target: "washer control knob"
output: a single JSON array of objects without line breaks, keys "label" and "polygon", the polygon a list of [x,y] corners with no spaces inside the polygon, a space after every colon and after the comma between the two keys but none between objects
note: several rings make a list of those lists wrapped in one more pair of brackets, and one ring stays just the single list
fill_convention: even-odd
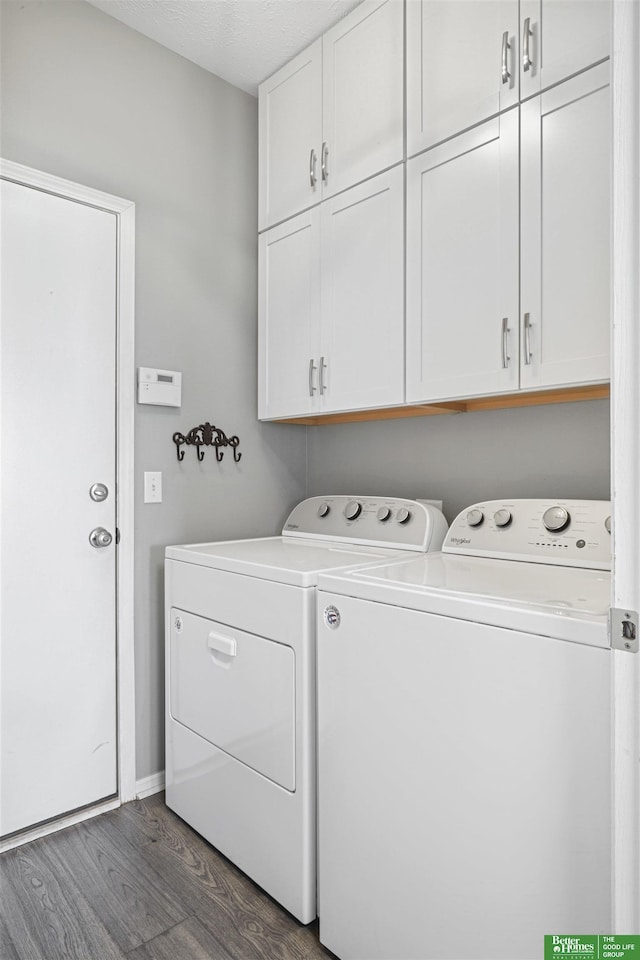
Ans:
[{"label": "washer control knob", "polygon": [[511,523],[513,518],[511,512],[505,508],[501,508],[495,512],[493,518],[497,528],[507,528]]},{"label": "washer control knob", "polygon": [[612,523],[611,516],[608,516],[605,520],[604,524],[605,528],[610,535],[611,533]]},{"label": "washer control knob", "polygon": [[318,517],[323,518],[327,516],[330,512],[330,507],[328,503],[322,502],[317,509],[317,513]]},{"label": "washer control knob", "polygon": [[408,523],[411,518],[411,513],[409,509],[405,507],[401,507],[397,513],[396,519],[399,524],[404,524]]},{"label": "washer control knob", "polygon": [[467,523],[472,527],[476,527],[481,525],[484,520],[484,514],[480,509],[474,508],[467,512],[466,517]]},{"label": "washer control knob", "polygon": [[559,532],[566,528],[570,521],[570,513],[563,507],[557,505],[546,510],[543,515],[543,523],[546,529],[551,532]]},{"label": "washer control knob", "polygon": [[378,509],[377,514],[377,520],[383,523],[387,521],[391,518],[392,512],[390,508],[386,506],[383,506]]},{"label": "washer control knob", "polygon": [[345,518],[349,521],[354,520],[358,518],[362,511],[362,506],[359,502],[355,501],[351,501],[347,503],[345,508],[344,513]]}]

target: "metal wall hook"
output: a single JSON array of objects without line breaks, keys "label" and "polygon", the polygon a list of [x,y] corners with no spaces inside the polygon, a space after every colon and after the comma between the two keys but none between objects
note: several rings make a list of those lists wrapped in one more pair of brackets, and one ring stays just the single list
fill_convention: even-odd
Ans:
[{"label": "metal wall hook", "polygon": [[181,445],[186,442],[186,439],[181,433],[177,432],[173,436],[173,441],[176,445],[177,458],[180,463],[183,460],[185,455],[184,450],[180,449]]},{"label": "metal wall hook", "polygon": [[239,444],[239,438],[234,435],[227,440],[229,444],[233,450],[233,454],[234,462],[239,463],[242,457],[242,453],[238,452],[237,448]]},{"label": "metal wall hook", "polygon": [[228,438],[224,431],[208,422],[193,428],[185,435],[179,432],[174,433],[172,439],[176,446],[177,459],[180,463],[184,459],[185,451],[181,449],[183,445],[191,445],[196,447],[197,458],[198,462],[202,462],[206,452],[200,448],[204,446],[213,446],[215,451],[216,459],[218,463],[222,462],[224,455],[223,447],[230,446],[233,451],[234,462],[239,463],[242,455],[237,449],[240,441],[236,434]]}]

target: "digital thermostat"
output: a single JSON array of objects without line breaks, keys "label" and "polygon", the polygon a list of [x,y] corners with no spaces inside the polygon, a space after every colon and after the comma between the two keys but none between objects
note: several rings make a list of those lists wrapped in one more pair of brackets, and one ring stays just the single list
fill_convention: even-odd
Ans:
[{"label": "digital thermostat", "polygon": [[181,407],[181,384],[182,376],[181,372],[139,367],[138,372],[138,403],[145,404],[165,405],[176,407]]}]

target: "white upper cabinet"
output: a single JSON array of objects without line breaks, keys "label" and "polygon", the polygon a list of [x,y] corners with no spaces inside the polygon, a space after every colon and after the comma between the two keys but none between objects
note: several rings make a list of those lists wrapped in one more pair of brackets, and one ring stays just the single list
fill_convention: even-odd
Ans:
[{"label": "white upper cabinet", "polygon": [[520,39],[520,92],[523,100],[607,58],[610,54],[610,33],[611,5],[610,0],[521,0],[520,7],[521,30]]},{"label": "white upper cabinet", "polygon": [[318,380],[320,306],[320,210],[314,208],[261,235],[259,241],[259,418],[264,419],[302,415],[315,412],[319,401]]},{"label": "white upper cabinet", "polygon": [[281,419],[602,383],[610,378],[610,175],[609,0],[406,0],[407,161],[403,164],[403,48],[405,4],[400,0],[366,0],[260,88],[259,417]]},{"label": "white upper cabinet", "polygon": [[404,8],[402,0],[366,0],[311,46],[259,87],[259,149],[260,153],[259,208],[259,231],[263,230],[403,160],[404,154],[403,127],[404,107]]},{"label": "white upper cabinet", "polygon": [[[521,105],[407,162],[407,403],[425,402],[592,383],[610,379],[610,122],[609,63],[602,63],[558,85]],[[518,116],[520,111],[520,149],[518,158]]]},{"label": "white upper cabinet", "polygon": [[401,164],[260,235],[259,243],[259,418],[266,419],[293,417],[403,403],[404,399],[404,168]]},{"label": "white upper cabinet", "polygon": [[406,51],[407,73],[407,155],[411,157],[598,63],[610,55],[611,0],[519,0],[465,0],[407,0],[406,12],[407,28]]},{"label": "white upper cabinet", "polygon": [[516,108],[407,162],[407,403],[515,391],[518,387],[518,259],[519,255],[518,112]]},{"label": "white upper cabinet", "polygon": [[404,30],[403,3],[399,0],[366,0],[323,36],[323,144],[321,158],[324,195],[331,196],[403,160],[403,78]]},{"label": "white upper cabinet", "polygon": [[259,230],[278,222],[318,202],[321,196],[319,164],[322,135],[322,40],[319,39],[268,80],[261,85],[259,93],[259,148],[260,152],[259,177]]},{"label": "white upper cabinet", "polygon": [[518,0],[407,0],[407,155],[411,156],[493,116],[518,103]]},{"label": "white upper cabinet", "polygon": [[404,171],[400,165],[323,203],[321,224],[322,302],[321,364],[323,412],[401,404],[404,399]]},{"label": "white upper cabinet", "polygon": [[609,63],[604,63],[550,90],[524,104],[521,109],[521,239],[522,261],[521,274],[522,348],[521,387],[528,388],[608,380],[610,373],[610,154],[611,149]]}]

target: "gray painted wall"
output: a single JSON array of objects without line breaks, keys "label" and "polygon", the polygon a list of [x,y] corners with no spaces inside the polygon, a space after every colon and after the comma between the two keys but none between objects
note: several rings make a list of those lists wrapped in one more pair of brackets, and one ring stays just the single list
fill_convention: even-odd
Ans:
[{"label": "gray painted wall", "polygon": [[610,497],[609,446],[609,401],[602,400],[411,419],[314,427],[309,429],[308,464],[308,496],[335,493],[365,493],[443,499],[444,511],[450,523],[460,510],[477,500],[507,497],[568,497],[606,499]]},{"label": "gray painted wall", "polygon": [[[136,411],[136,620],[137,776],[143,777],[163,768],[163,673],[162,564],[164,546],[169,543],[270,534],[280,528],[289,508],[305,495],[305,428],[261,425],[256,421],[257,223],[257,101],[90,6],[80,2],[7,2],[1,2],[1,154],[6,158],[133,200],[136,204],[136,364],[183,371],[183,406],[178,410],[139,406]],[[191,449],[179,466],[171,439],[174,430],[185,430],[207,419],[241,438],[242,462],[217,464],[211,451],[199,465]],[[163,471],[164,503],[142,504],[142,475],[146,469]]]}]

